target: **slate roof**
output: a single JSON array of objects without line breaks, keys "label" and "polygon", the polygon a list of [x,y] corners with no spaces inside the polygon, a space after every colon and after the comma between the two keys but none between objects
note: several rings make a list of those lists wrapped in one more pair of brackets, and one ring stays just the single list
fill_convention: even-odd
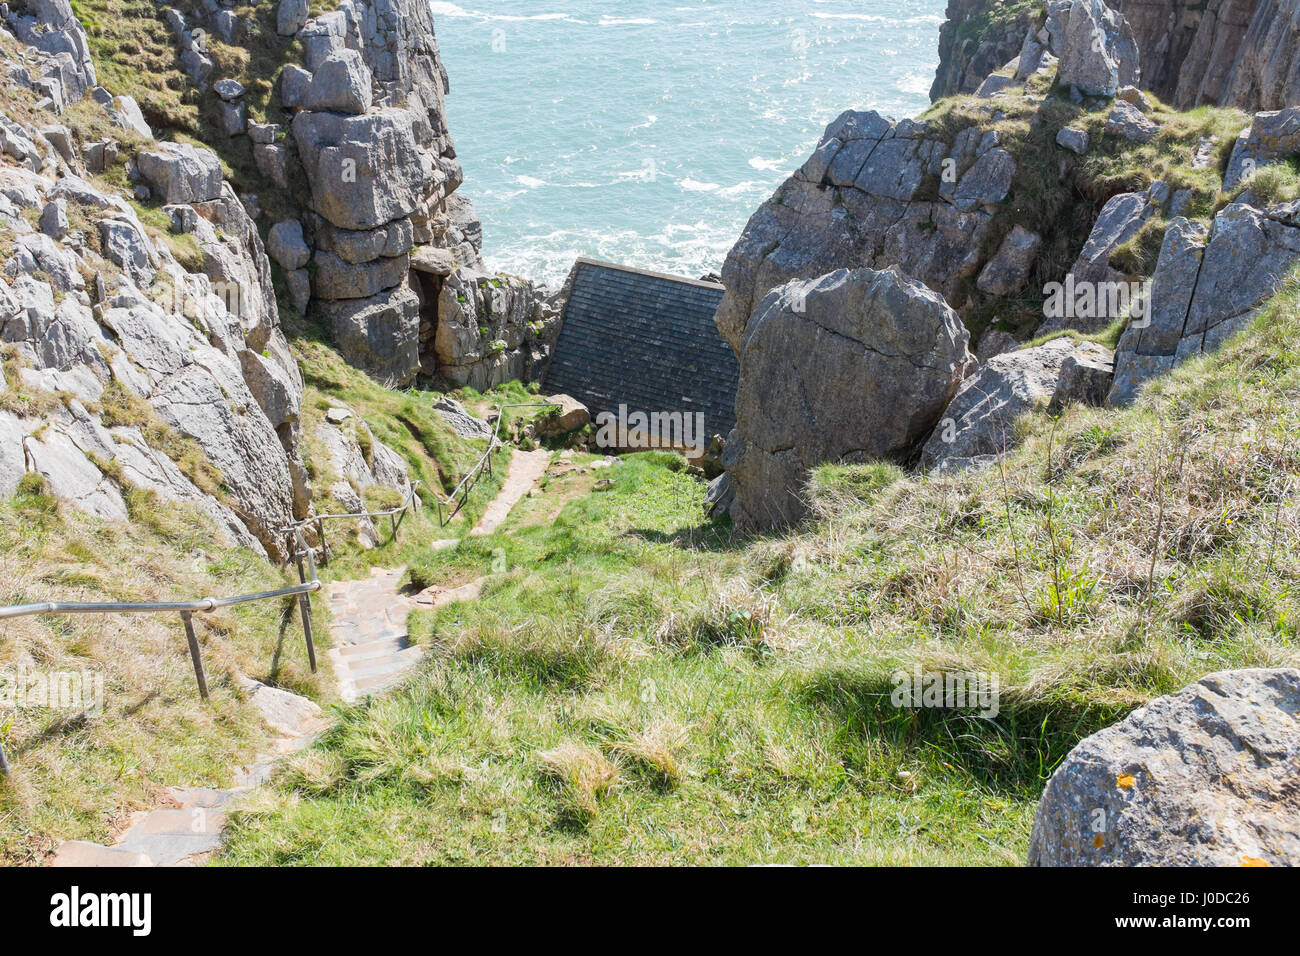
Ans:
[{"label": "slate roof", "polygon": [[718,284],[632,269],[580,257],[570,274],[561,330],[544,385],[549,393],[567,393],[587,405],[593,416],[605,411],[616,413],[621,402],[630,412],[704,412],[707,437],[717,433],[725,436],[734,424],[734,404],[739,368],[731,348],[720,336],[712,319],[725,290]]}]

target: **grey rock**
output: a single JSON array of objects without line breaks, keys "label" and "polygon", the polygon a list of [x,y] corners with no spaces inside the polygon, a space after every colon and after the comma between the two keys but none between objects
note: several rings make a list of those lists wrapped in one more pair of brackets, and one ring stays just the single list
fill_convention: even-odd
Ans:
[{"label": "grey rock", "polygon": [[[348,230],[334,227],[324,220],[320,220],[313,230],[313,239],[317,248],[334,254],[347,263],[358,264],[370,262],[381,257],[395,257],[407,255],[415,246],[414,228],[410,219],[400,219],[379,228],[368,230]],[[444,250],[436,250],[426,246],[420,250],[423,255],[451,255]],[[451,273],[449,268],[444,274]]]},{"label": "grey rock", "polygon": [[284,189],[290,188],[288,168],[288,159],[286,147],[276,144],[255,144],[252,148],[254,162],[258,172],[269,180],[275,188]]},{"label": "grey rock", "polygon": [[1115,725],[1090,736],[1075,747],[1049,779],[1035,815],[1028,857],[1030,866],[1292,866],[1300,864],[1300,798],[1295,773],[1300,734],[1300,669],[1252,669],[1213,673],[1181,691],[1152,701]]},{"label": "grey rock", "polygon": [[342,49],[329,54],[315,71],[303,105],[310,110],[324,110],[353,115],[365,113],[372,104],[371,75],[360,53],[350,49]]},{"label": "grey rock", "polygon": [[317,250],[314,256],[313,294],[320,299],[362,299],[395,287],[405,280],[409,271],[409,261],[407,256],[381,257],[367,263],[353,264],[348,262],[331,252]]},{"label": "grey rock", "polygon": [[320,302],[317,307],[330,329],[336,346],[349,364],[361,369],[386,386],[401,387],[411,383],[419,369],[419,297],[410,289],[404,286],[366,298]]},{"label": "grey rock", "polygon": [[117,265],[137,287],[143,289],[149,285],[157,271],[158,259],[146,236],[135,223],[122,219],[103,219],[99,224],[101,244],[105,258]]},{"label": "grey rock", "polygon": [[1142,383],[1190,357],[1213,350],[1227,337],[1250,322],[1259,306],[1278,290],[1300,256],[1300,222],[1294,209],[1284,206],[1263,211],[1235,202],[1217,214],[1207,237],[1201,226],[1180,218],[1170,221],[1152,279],[1152,311],[1144,325],[1128,324],[1117,347],[1115,381],[1108,402],[1121,406],[1135,400]]},{"label": "grey rock", "polygon": [[222,171],[219,159],[211,150],[180,143],[160,143],[156,147],[140,152],[136,158],[140,173],[158,195],[167,203],[193,203],[214,200],[221,196]]},{"label": "grey rock", "polygon": [[1106,349],[1080,350],[1066,358],[1061,365],[1060,376],[1049,406],[1049,413],[1055,413],[1071,405],[1101,407],[1105,405],[1114,381],[1114,354]]},{"label": "grey rock", "polygon": [[[1013,159],[982,130],[972,129],[949,142],[925,123],[895,123],[877,113],[848,111],[829,125],[812,157],[752,217],[721,270],[727,291],[714,318],[721,335],[736,349],[760,299],[770,290],[793,279],[810,279],[841,268],[894,266],[958,304],[982,267],[992,218],[984,207],[1005,196],[1015,172]],[[925,196],[925,182],[940,177],[939,200]],[[950,168],[956,182],[941,179]]]},{"label": "grey rock", "polygon": [[276,143],[283,128],[278,124],[267,124],[250,122],[247,127],[247,133],[251,142],[260,145],[268,145]]},{"label": "grey rock", "polygon": [[1139,52],[1133,32],[1123,15],[1113,10],[1100,0],[1058,0],[1049,5],[1048,29],[1053,50],[1059,58],[1058,81],[1061,85],[1077,88],[1085,96],[1114,96],[1121,87],[1137,85],[1140,79]]},{"label": "grey rock", "polygon": [[1129,102],[1117,99],[1114,104],[1106,122],[1105,129],[1106,134],[1132,142],[1141,143],[1149,142],[1158,133],[1158,125],[1149,118],[1136,106]]},{"label": "grey rock", "polygon": [[295,310],[301,314],[305,314],[311,299],[311,282],[309,272],[305,269],[298,269],[286,273],[286,280],[291,301]]},{"label": "grey rock", "polygon": [[213,89],[221,99],[227,102],[232,102],[242,97],[245,93],[245,87],[235,79],[226,78],[218,81],[213,84]]},{"label": "grey rock", "polygon": [[292,129],[311,188],[313,209],[337,227],[345,229],[370,229],[411,215],[422,207],[434,171],[431,157],[419,148],[410,112],[398,109],[383,109],[360,116],[348,116],[327,112],[301,112],[294,118]]},{"label": "grey rock", "polygon": [[1243,183],[1256,171],[1264,166],[1275,163],[1300,152],[1300,106],[1287,109],[1256,113],[1248,127],[1242,131],[1235,143],[1224,179],[1224,191],[1231,191]]},{"label": "grey rock", "polygon": [[244,102],[231,103],[223,101],[219,106],[219,114],[223,130],[227,136],[233,136],[241,134],[245,131],[246,118]]},{"label": "grey rock", "polygon": [[1026,282],[1042,244],[1041,236],[1017,224],[1002,242],[997,252],[981,272],[977,282],[979,290],[992,295],[1004,296],[1019,290]]},{"label": "grey rock", "polygon": [[1063,127],[1056,136],[1056,143],[1066,149],[1078,155],[1086,155],[1090,146],[1089,136],[1086,130]]},{"label": "grey rock", "polygon": [[960,212],[968,212],[980,205],[1000,202],[1009,193],[1017,167],[1014,158],[1005,149],[997,148],[982,154],[959,181],[953,198],[954,204]]},{"label": "grey rock", "polygon": [[310,13],[310,0],[280,0],[277,11],[276,31],[280,36],[294,36],[306,23]]},{"label": "grey rock", "polygon": [[471,439],[491,439],[493,432],[492,427],[489,423],[470,414],[462,404],[449,396],[443,395],[435,402],[433,408],[460,437]]},{"label": "grey rock", "polygon": [[281,72],[281,102],[287,108],[300,108],[304,105],[312,79],[312,74],[298,65],[288,63]]},{"label": "grey rock", "polygon": [[55,199],[46,204],[42,212],[39,222],[39,229],[46,235],[57,240],[63,239],[69,228],[66,205],[66,199]]},{"label": "grey rock", "polygon": [[130,96],[120,96],[115,99],[113,110],[115,123],[122,128],[129,130],[146,139],[153,140],[153,133],[144,118],[141,110],[136,100]]},{"label": "grey rock", "polygon": [[71,163],[74,158],[73,142],[71,133],[66,126],[54,124],[40,127],[40,132],[56,150],[61,158],[66,162]]},{"label": "grey rock", "polygon": [[820,463],[906,458],[925,436],[952,397],[973,358],[966,349],[970,337],[957,316],[936,292],[894,271],[839,270],[812,281],[794,281],[767,294],[747,325],[739,350],[740,376],[736,402],[737,424],[726,445],[725,460],[735,494],[732,517],[744,530],[791,524],[807,512],[802,495],[810,470]]},{"label": "grey rock", "polygon": [[309,261],[312,252],[305,241],[300,221],[296,219],[288,219],[275,224],[268,232],[266,244],[267,253],[287,271],[302,269]]},{"label": "grey rock", "polygon": [[591,422],[591,414],[586,406],[568,394],[557,394],[549,397],[549,401],[556,403],[559,407],[556,411],[541,416],[534,422],[535,432],[538,437],[546,438],[559,437],[584,427]]},{"label": "grey rock", "polygon": [[1109,350],[1095,344],[1060,338],[1039,346],[997,355],[981,366],[975,375],[963,383],[922,450],[920,465],[927,471],[960,469],[975,460],[1004,454],[1014,443],[1014,421],[1023,414],[1046,407],[1057,390],[1064,361],[1071,356],[1100,361],[1110,360]]}]

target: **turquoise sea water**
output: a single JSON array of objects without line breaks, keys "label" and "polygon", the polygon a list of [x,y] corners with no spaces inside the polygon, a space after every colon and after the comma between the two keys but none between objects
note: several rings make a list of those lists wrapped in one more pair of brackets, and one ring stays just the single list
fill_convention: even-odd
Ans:
[{"label": "turquoise sea water", "polygon": [[485,257],[492,268],[558,284],[579,254],[693,277],[718,268],[752,212],[808,156],[827,123],[846,108],[873,109],[901,118],[924,110],[937,62],[937,43],[945,0],[462,0],[461,4],[433,1],[436,33],[452,83],[447,113],[467,179],[464,186],[483,220]]}]

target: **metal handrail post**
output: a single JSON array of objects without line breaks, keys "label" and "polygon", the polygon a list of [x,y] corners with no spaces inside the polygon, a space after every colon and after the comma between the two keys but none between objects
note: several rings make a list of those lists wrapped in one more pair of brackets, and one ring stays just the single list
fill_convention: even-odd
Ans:
[{"label": "metal handrail post", "polygon": [[182,611],[181,615],[185,629],[190,653],[201,698],[206,701],[209,697],[206,677],[201,657],[200,649],[192,621],[192,611]]}]

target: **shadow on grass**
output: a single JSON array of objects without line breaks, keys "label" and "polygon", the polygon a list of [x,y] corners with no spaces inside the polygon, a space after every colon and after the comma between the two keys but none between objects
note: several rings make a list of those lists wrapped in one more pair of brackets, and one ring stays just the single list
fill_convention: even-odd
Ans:
[{"label": "shadow on grass", "polygon": [[1081,739],[1116,722],[1132,709],[1124,706],[1066,699],[1027,699],[1013,689],[1000,691],[997,716],[982,716],[976,708],[896,707],[890,701],[896,685],[889,675],[830,669],[815,674],[794,691],[797,702],[828,716],[839,724],[830,740],[847,764],[867,770],[877,759],[880,744],[965,772],[987,789],[1010,795],[1037,796],[1057,765]]}]

